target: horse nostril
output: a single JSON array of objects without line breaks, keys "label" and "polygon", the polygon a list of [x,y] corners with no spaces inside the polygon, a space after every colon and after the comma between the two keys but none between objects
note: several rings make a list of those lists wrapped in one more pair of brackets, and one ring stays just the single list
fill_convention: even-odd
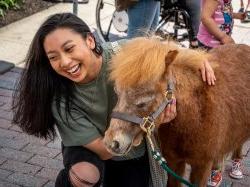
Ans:
[{"label": "horse nostril", "polygon": [[115,150],[119,149],[119,142],[115,140],[113,142],[112,140],[111,147],[114,151]]}]

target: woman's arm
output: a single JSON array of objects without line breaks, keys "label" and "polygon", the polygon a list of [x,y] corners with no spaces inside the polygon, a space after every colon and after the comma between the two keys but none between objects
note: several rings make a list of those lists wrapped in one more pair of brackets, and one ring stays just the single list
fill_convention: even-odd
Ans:
[{"label": "woman's arm", "polygon": [[203,9],[201,15],[201,20],[204,26],[208,29],[209,33],[210,33],[215,36],[218,40],[220,40],[222,44],[230,43],[234,43],[234,40],[229,36],[225,33],[220,30],[212,17],[217,8],[219,4],[217,0],[206,0],[204,3]]},{"label": "woman's arm", "polygon": [[106,160],[112,158],[112,154],[108,152],[103,142],[103,137],[100,137],[85,145],[83,146],[90,150],[96,153],[102,160]]}]

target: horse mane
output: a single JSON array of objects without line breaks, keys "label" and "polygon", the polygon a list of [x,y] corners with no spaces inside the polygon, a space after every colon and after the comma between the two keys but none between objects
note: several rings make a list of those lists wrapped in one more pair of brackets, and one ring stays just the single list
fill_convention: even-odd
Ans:
[{"label": "horse mane", "polygon": [[130,40],[126,43],[116,55],[114,55],[110,64],[110,79],[114,81],[118,85],[124,88],[133,87],[144,84],[149,82],[155,82],[161,79],[163,75],[166,70],[166,60],[167,56],[170,51],[177,50],[178,52],[176,57],[169,65],[177,66],[183,68],[199,69],[203,65],[203,61],[207,58],[207,54],[202,51],[196,51],[188,49],[182,49],[173,42],[168,41],[162,42],[158,39],[152,37],[148,38],[141,37]]}]

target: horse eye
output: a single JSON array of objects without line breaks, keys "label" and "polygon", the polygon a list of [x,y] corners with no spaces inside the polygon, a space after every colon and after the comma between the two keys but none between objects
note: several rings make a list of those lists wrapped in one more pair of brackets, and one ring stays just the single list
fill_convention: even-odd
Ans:
[{"label": "horse eye", "polygon": [[144,108],[146,105],[146,103],[139,103],[141,104],[137,104],[136,107],[139,108]]}]

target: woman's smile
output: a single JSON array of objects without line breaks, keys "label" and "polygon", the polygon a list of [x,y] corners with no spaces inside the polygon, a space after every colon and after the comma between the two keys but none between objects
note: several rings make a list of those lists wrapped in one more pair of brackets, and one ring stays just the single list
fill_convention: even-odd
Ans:
[{"label": "woman's smile", "polygon": [[70,76],[75,77],[75,78],[81,75],[81,70],[82,66],[79,64],[77,64],[75,65],[66,71],[69,75]]},{"label": "woman's smile", "polygon": [[102,63],[102,59],[95,56],[92,51],[95,47],[95,43],[92,37],[88,37],[84,40],[81,35],[69,29],[60,28],[54,31],[47,35],[44,42],[44,48],[46,52],[49,62],[54,70],[59,74],[77,83],[85,83],[89,82],[95,78],[99,72]]}]

